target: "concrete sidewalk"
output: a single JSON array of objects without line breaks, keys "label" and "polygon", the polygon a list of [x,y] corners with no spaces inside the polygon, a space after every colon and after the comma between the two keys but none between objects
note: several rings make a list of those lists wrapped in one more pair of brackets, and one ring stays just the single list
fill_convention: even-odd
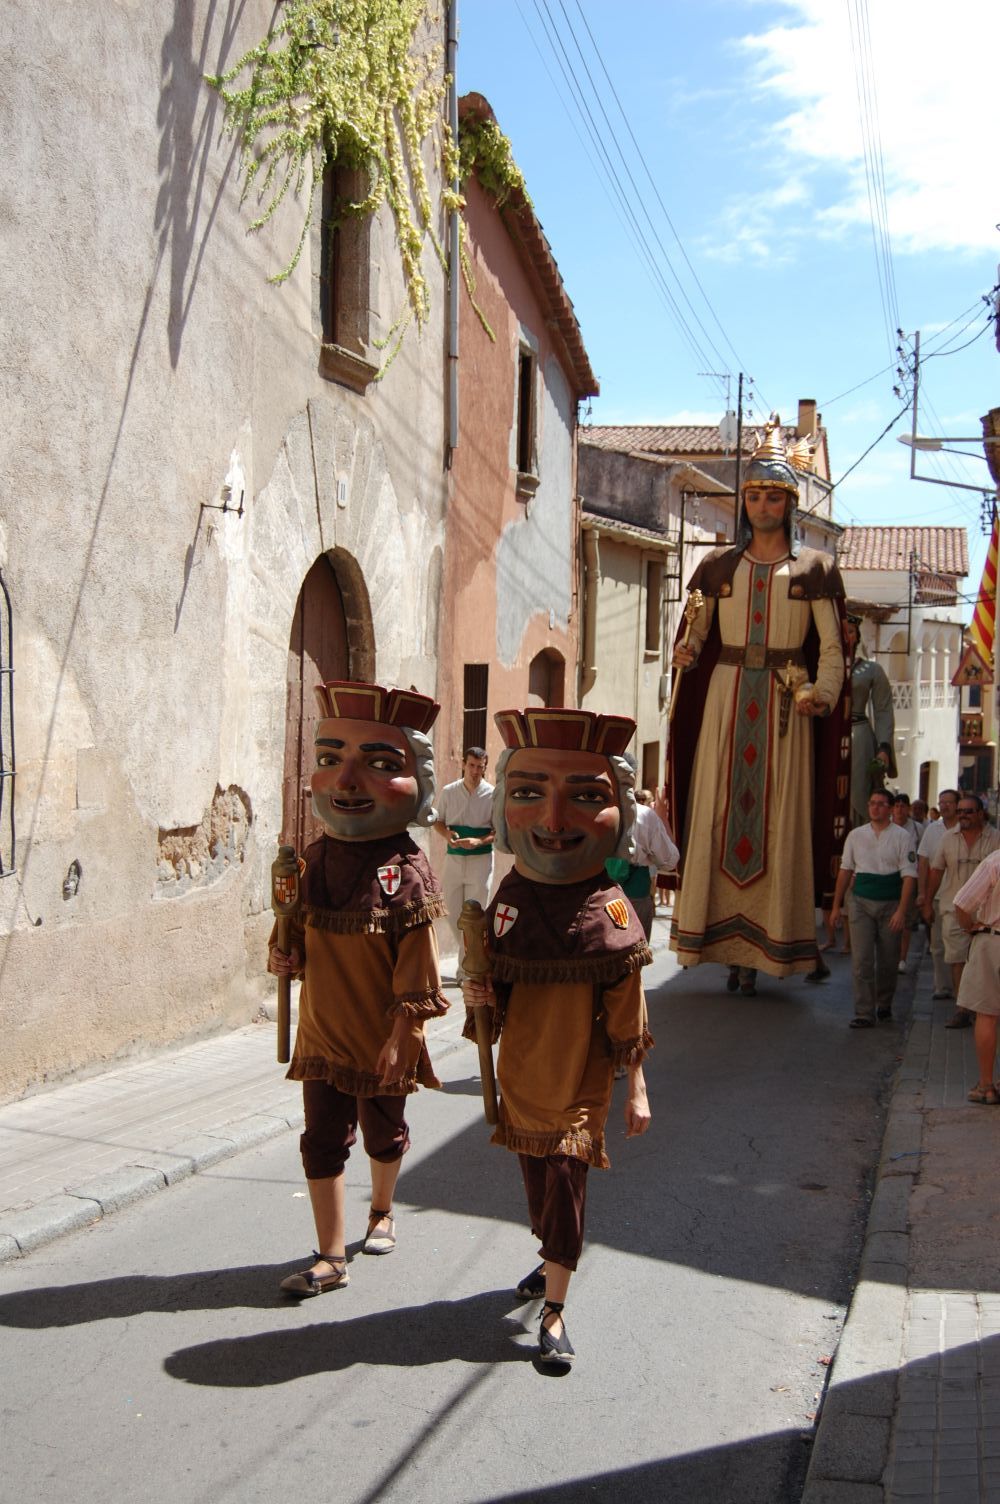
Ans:
[{"label": "concrete sidewalk", "polygon": [[933,1002],[930,957],[924,957],[902,1057],[894,1079],[860,1270],[820,1415],[803,1504],[994,1504],[1000,1497],[1000,1297],[996,1168],[1000,1151],[1000,1109],[969,1105],[966,1092],[978,1079],[972,1029],[946,1030],[955,1005],[949,1000]]},{"label": "concrete sidewalk", "polygon": [[[275,1024],[269,1019],[227,1034],[55,1088],[0,1108],[0,1262],[15,1259],[246,1148],[302,1124],[301,1093],[276,1062]],[[430,1022],[428,1031],[435,1057],[458,1045],[464,1016],[457,987],[445,984],[452,1012]],[[454,975],[454,958],[444,957],[444,975]]]}]

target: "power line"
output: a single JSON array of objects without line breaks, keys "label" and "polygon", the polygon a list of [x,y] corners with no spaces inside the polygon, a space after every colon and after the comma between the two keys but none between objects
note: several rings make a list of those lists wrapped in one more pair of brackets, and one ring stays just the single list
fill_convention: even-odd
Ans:
[{"label": "power line", "polygon": [[640,144],[636,136],[592,32],[582,7],[581,0],[576,0],[576,5],[594,51],[624,124],[660,209],[695,284],[724,341],[735,359],[739,369],[746,371],[747,364],[735,349],[692,264],[658,188]]}]

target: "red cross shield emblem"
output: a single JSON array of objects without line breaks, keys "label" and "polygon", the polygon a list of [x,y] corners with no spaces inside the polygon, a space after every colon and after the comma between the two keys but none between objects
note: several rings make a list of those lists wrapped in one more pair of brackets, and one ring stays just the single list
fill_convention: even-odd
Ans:
[{"label": "red cross shield emblem", "polygon": [[613,899],[606,906],[606,911],[616,927],[622,929],[627,929],[629,922],[629,912],[626,902],[621,899]]},{"label": "red cross shield emblem", "polygon": [[500,904],[495,911],[493,925],[494,933],[498,938],[503,936],[513,925],[517,918],[519,910],[514,906],[507,904]]},{"label": "red cross shield emblem", "polygon": [[391,864],[382,866],[377,869],[377,875],[380,886],[386,895],[391,896],[399,889],[401,878],[401,873],[399,864]]}]

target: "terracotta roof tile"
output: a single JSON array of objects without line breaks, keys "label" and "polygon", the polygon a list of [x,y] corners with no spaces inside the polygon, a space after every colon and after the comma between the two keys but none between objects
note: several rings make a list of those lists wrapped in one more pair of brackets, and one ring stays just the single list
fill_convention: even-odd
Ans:
[{"label": "terracotta roof tile", "polygon": [[[733,451],[724,445],[717,426],[709,425],[686,426],[646,425],[591,425],[579,429],[580,442],[616,452],[682,456],[693,455],[724,455]],[[743,431],[742,448],[744,453],[752,453],[757,446],[757,430],[751,426]]]},{"label": "terracotta roof tile", "polygon": [[968,572],[968,550],[966,529],[962,527],[876,527],[855,526],[846,528],[838,546],[838,563],[842,569],[869,570],[909,570],[911,555],[915,554],[918,570],[923,574],[965,576]]}]

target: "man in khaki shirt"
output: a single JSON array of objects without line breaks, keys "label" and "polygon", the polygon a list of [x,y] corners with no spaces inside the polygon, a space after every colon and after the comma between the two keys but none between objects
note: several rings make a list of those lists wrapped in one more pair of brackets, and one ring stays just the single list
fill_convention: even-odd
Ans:
[{"label": "man in khaki shirt", "polygon": [[[987,855],[1000,848],[1000,834],[987,822],[984,804],[976,794],[962,792],[958,804],[959,829],[945,836],[930,864],[922,916],[931,925],[934,915],[934,899],[938,898],[945,962],[951,967],[953,991],[957,999],[963,969],[969,954],[969,936],[958,921],[954,911],[955,896]],[[973,1014],[959,1005],[946,1027],[959,1028],[973,1026]]]}]

